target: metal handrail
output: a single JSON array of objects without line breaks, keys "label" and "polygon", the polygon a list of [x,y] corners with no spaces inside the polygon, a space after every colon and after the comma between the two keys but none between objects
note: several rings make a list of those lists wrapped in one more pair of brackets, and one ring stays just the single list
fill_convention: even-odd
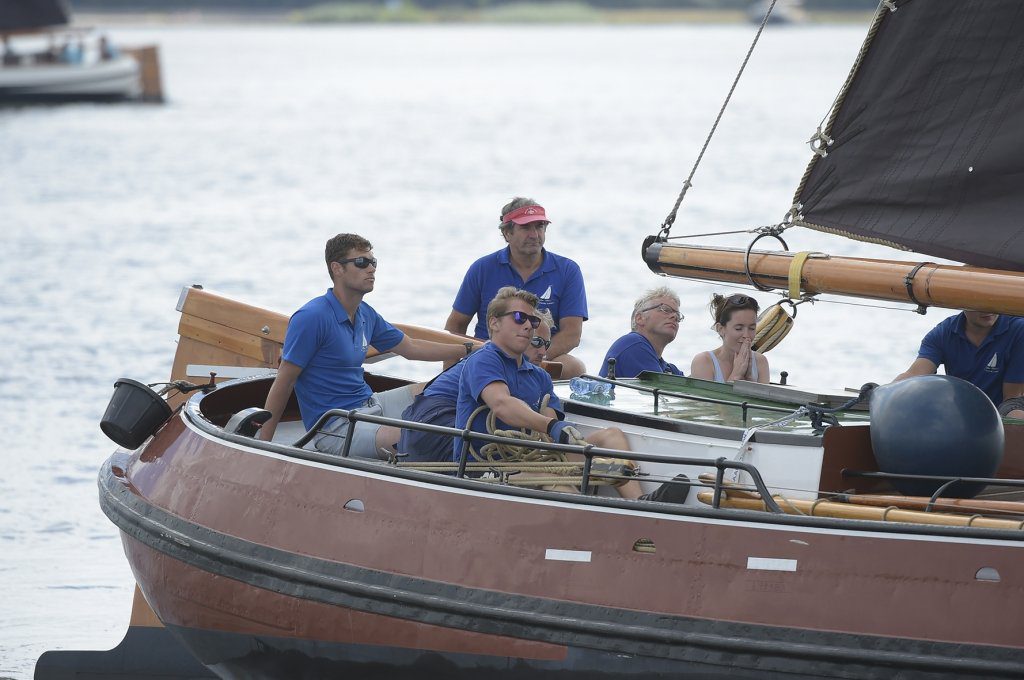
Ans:
[{"label": "metal handrail", "polygon": [[[715,459],[680,457],[603,448],[588,444],[579,445],[550,442],[531,441],[530,445],[539,449],[584,455],[584,467],[581,485],[583,493],[589,491],[592,461],[595,456],[618,458],[639,462],[715,467],[717,471],[713,507],[718,508],[722,490],[725,470],[730,469],[746,472],[751,478],[754,487],[771,513],[783,514],[767,487],[757,468],[751,464],[722,457]],[[426,432],[448,435],[462,440],[457,477],[464,478],[468,457],[468,448],[471,439],[481,441],[507,444],[510,438],[476,432],[468,428],[460,429],[410,421],[359,412],[354,410],[332,409],[323,414],[309,431],[292,445],[302,448],[316,436],[341,436],[335,433],[319,431],[327,422],[336,418],[348,419],[348,429],[341,455],[344,459],[349,456],[353,434],[356,422],[367,422]]]},{"label": "metal handrail", "polygon": [[714,404],[737,407],[741,408],[743,423],[747,425],[748,415],[748,408],[780,413],[792,413],[794,409],[789,409],[782,407],[763,405],[745,401],[739,402],[709,397],[702,397],[674,391],[667,391],[660,388],[646,387],[631,383],[627,383],[599,376],[585,374],[581,377],[654,395],[654,414],[658,416],[658,396],[664,396]]}]

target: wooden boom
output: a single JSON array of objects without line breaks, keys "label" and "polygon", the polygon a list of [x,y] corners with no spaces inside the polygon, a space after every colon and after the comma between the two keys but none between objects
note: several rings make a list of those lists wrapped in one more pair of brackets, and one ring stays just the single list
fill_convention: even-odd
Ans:
[{"label": "wooden boom", "polygon": [[[823,293],[942,307],[1019,315],[1024,315],[1024,273],[965,266],[842,257],[814,253],[805,261],[797,274],[801,291],[810,294]],[[749,284],[745,263],[746,251],[742,249],[676,245],[658,241],[652,237],[644,243],[643,258],[655,273],[686,278],[735,284]],[[749,255],[749,269],[754,281],[768,288],[785,290],[789,288],[790,269],[798,253],[753,251]]]}]

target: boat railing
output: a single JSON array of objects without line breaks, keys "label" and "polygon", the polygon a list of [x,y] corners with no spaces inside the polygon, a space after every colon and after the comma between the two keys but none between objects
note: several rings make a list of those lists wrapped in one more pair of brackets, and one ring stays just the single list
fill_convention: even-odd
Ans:
[{"label": "boat railing", "polygon": [[655,387],[647,387],[633,383],[629,383],[594,375],[586,374],[581,377],[644,393],[653,395],[653,415],[659,415],[659,397],[670,397],[699,402],[741,408],[743,425],[748,425],[748,410],[755,409],[769,412],[791,414],[795,409],[748,402],[749,401],[738,401],[693,395]]},{"label": "boat railing", "polygon": [[[564,444],[552,442],[529,441],[531,447],[547,451],[578,454],[584,457],[580,488],[582,494],[589,494],[592,484],[594,457],[623,459],[639,463],[662,463],[716,468],[712,508],[719,508],[725,484],[725,473],[728,469],[747,473],[751,480],[751,485],[761,496],[769,512],[784,514],[773,498],[758,469],[752,464],[723,457],[713,458],[697,458],[645,453],[597,447],[591,444]],[[486,434],[467,429],[461,429],[416,422],[342,409],[332,409],[323,414],[310,429],[292,445],[301,449],[318,436],[341,436],[334,433],[323,432],[322,427],[335,418],[343,418],[349,421],[340,457],[349,458],[356,422],[366,422],[451,436],[462,441],[460,454],[455,477],[465,478],[469,457],[470,440],[508,444],[509,438],[498,435]]]}]

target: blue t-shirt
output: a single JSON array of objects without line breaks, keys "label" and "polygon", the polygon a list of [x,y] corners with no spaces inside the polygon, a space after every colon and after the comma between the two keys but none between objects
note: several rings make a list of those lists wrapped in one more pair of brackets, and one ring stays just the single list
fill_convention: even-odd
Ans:
[{"label": "blue t-shirt", "polygon": [[333,408],[349,409],[362,406],[372,394],[372,389],[365,383],[362,366],[369,344],[381,352],[390,350],[403,340],[404,334],[386,321],[364,301],[357,308],[354,324],[332,290],[328,289],[326,294],[310,301],[292,315],[287,328],[282,359],[303,368],[294,386],[305,428],[310,429],[321,415]]},{"label": "blue t-shirt", "polygon": [[453,305],[453,310],[471,317],[475,314],[478,318],[473,334],[479,339],[489,339],[486,321],[487,307],[499,289],[505,286],[513,286],[533,293],[539,297],[538,307],[550,311],[557,327],[552,329],[552,335],[557,334],[559,321],[564,317],[577,317],[588,318],[586,296],[582,274],[578,265],[573,261],[545,250],[541,266],[525,282],[510,262],[508,246],[501,250],[478,259],[469,268],[460,287]]},{"label": "blue t-shirt", "polygon": [[635,331],[627,334],[615,341],[606,354],[599,373],[603,377],[607,377],[609,357],[616,359],[615,372],[616,378],[632,378],[644,371],[662,372],[682,376],[683,372],[673,364],[667,362],[659,356],[649,340],[641,334]]},{"label": "blue t-shirt", "polygon": [[942,321],[926,335],[922,341],[918,356],[945,367],[946,374],[967,380],[983,390],[996,405],[1003,401],[1003,383],[1024,383],[1024,319],[1001,314],[980,347],[974,347],[964,332],[965,316],[962,312]]},{"label": "blue t-shirt", "polygon": [[[515,359],[507,355],[493,343],[487,343],[484,347],[472,354],[462,362],[464,366],[460,380],[456,414],[456,428],[465,428],[470,415],[483,404],[482,391],[493,382],[505,382],[511,395],[523,401],[533,409],[539,411],[542,399],[547,394],[552,395],[548,404],[552,409],[561,410],[561,402],[554,392],[551,377],[544,369],[533,364],[524,358],[518,366]],[[487,411],[483,411],[474,420],[469,429],[486,434]],[[453,457],[457,462],[461,453],[462,440],[455,439]],[[495,426],[500,429],[516,429],[498,420]],[[475,446],[479,448],[481,444],[477,442]]]},{"label": "blue t-shirt", "polygon": [[464,358],[436,377],[421,393],[425,396],[435,396],[449,398],[453,404],[457,401],[459,392],[459,386],[462,373],[465,366],[466,361]]}]

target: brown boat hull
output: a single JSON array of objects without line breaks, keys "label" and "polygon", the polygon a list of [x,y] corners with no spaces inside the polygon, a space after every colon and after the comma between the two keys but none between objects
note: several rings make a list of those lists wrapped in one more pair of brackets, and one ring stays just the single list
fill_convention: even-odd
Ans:
[{"label": "brown boat hull", "polygon": [[[491,486],[353,460],[343,460],[225,437],[186,410],[134,457],[114,456],[101,477],[101,507],[121,529],[136,578],[155,611],[204,663],[226,677],[252,675],[256,657],[265,677],[287,677],[273,670],[282,662],[362,669],[423,670],[441,664],[457,677],[496,677],[519,670],[530,676],[589,677],[690,672],[727,677],[891,677],[894,669],[908,677],[1013,677],[1024,673],[1024,622],[1015,603],[1024,596],[1024,545],[1001,532],[902,527],[667,506],[662,512],[640,511],[633,502]],[[655,553],[632,550],[640,537],[654,542]],[[999,573],[999,581],[977,577],[983,567]]]}]

